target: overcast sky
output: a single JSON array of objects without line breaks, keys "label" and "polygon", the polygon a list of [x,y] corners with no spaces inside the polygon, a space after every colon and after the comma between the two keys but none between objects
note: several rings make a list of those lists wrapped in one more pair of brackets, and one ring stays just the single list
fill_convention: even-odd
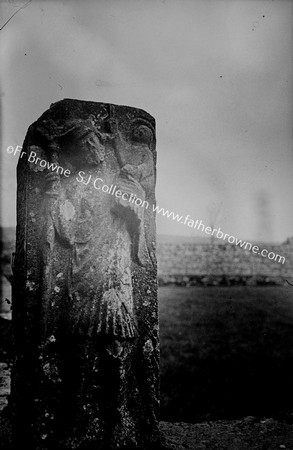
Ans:
[{"label": "overcast sky", "polygon": [[[176,0],[32,1],[12,18],[0,33],[2,79],[1,83],[2,129],[1,155],[2,163],[2,223],[6,226],[15,224],[16,158],[6,153],[7,145],[22,145],[27,128],[53,103],[64,98],[74,98],[134,106],[144,109],[155,117],[157,125],[158,176],[156,191],[158,205],[213,225],[241,239],[281,241],[293,235],[292,67],[292,18],[293,2],[284,0],[215,0]],[[194,235],[201,233],[157,215],[157,229],[159,233]],[[25,1],[1,1],[1,26]]]}]

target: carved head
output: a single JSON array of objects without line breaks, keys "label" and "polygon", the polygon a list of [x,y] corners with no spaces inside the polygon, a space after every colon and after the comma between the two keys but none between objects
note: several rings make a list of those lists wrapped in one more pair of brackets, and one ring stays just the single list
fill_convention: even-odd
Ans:
[{"label": "carved head", "polygon": [[104,137],[95,127],[92,121],[89,119],[84,121],[80,120],[71,121],[66,123],[67,129],[62,135],[58,136],[59,145],[62,149],[62,156],[69,161],[74,166],[77,168],[88,165],[98,165],[104,161],[105,155],[105,141]]},{"label": "carved head", "polygon": [[130,163],[133,156],[146,152],[150,152],[155,168],[156,162],[156,154],[155,119],[143,110],[131,107],[71,99],[65,99],[51,105],[50,109],[42,115],[39,127],[40,146],[58,154],[58,159],[63,161],[64,165],[70,164],[77,168],[101,164],[106,158],[105,152],[115,150],[120,167],[124,166],[118,158],[125,156],[125,160]]}]

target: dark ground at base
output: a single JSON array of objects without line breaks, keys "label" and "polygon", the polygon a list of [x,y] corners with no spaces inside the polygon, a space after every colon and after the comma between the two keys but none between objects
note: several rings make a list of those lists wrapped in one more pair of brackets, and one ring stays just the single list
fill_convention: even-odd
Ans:
[{"label": "dark ground at base", "polygon": [[[261,450],[293,449],[293,420],[290,414],[292,400],[293,321],[292,288],[202,288],[164,288],[160,289],[163,392],[161,432],[163,448],[170,450]],[[9,372],[7,368],[11,352],[10,323],[4,320],[0,332],[0,349],[4,378],[0,384],[3,394],[0,398],[0,409],[5,405],[9,387]],[[205,409],[211,411],[210,399],[217,405],[215,414],[219,416],[219,404],[225,409],[220,414],[226,414],[235,410],[235,405],[238,405],[240,416],[255,415],[239,419],[234,416],[229,420],[216,420],[221,417],[197,419],[195,411],[201,411],[201,417],[205,416]],[[0,450],[10,450],[3,433],[9,436],[9,424],[2,418],[0,422]],[[274,402],[272,410],[281,414],[270,415],[268,404]],[[249,407],[247,413],[241,410],[245,401]],[[235,382],[235,389],[231,389],[231,382]],[[223,377],[219,384],[219,375]],[[246,390],[242,390],[246,381]]]},{"label": "dark ground at base", "polygon": [[[271,419],[266,419],[260,420],[253,417],[247,417],[241,420],[208,422],[197,424],[178,423],[160,422],[162,446],[158,449],[152,450],[273,450],[288,449],[293,450],[293,425],[285,422],[281,422]],[[8,421],[2,416],[0,411],[0,450],[11,450],[11,428]]]},{"label": "dark ground at base", "polygon": [[[273,450],[288,449],[293,450],[293,416],[288,414],[286,420],[277,420],[270,418],[258,418],[250,416],[244,418],[240,420],[224,420],[204,422],[195,424],[185,423],[172,423],[164,421],[160,422],[161,438],[162,444],[161,449],[154,450]],[[0,367],[0,389],[1,393],[0,400],[0,450],[11,450],[11,427],[6,408],[10,385],[10,371],[8,363],[2,363]]]},{"label": "dark ground at base", "polygon": [[259,419],[252,417],[247,417],[240,420],[225,421],[205,422],[198,424],[176,423],[161,422],[160,427],[162,434],[162,443],[165,443],[168,450],[268,450],[293,449],[293,425],[285,422],[281,422],[271,419]]}]

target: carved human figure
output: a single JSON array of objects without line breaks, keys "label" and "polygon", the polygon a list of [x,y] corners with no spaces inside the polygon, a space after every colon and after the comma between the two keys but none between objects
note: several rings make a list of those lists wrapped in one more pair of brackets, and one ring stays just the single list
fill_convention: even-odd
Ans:
[{"label": "carved human figure", "polygon": [[[70,177],[52,172],[43,173],[43,187],[40,191],[40,203],[32,206],[39,219],[37,252],[39,285],[35,293],[34,301],[38,304],[36,317],[30,325],[42,324],[33,332],[37,342],[30,344],[36,357],[34,370],[39,376],[31,388],[34,404],[28,422],[34,425],[30,443],[37,448],[84,448],[98,444],[103,448],[145,448],[158,442],[158,342],[157,299],[154,214],[150,205],[154,203],[155,167],[155,143],[154,120],[141,110],[104,104],[65,100],[52,106],[30,130],[27,142],[27,155],[33,147],[34,154],[70,170]],[[35,186],[34,176],[38,168],[34,161],[20,162],[19,171],[25,166],[29,183]],[[16,365],[14,398],[16,404],[22,392]],[[125,195],[112,195],[102,190],[102,186],[112,186]],[[131,195],[142,201],[129,201]]]}]

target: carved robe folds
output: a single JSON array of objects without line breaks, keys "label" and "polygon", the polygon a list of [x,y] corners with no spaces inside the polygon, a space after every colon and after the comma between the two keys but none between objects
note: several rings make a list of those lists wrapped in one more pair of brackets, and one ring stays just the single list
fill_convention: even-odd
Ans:
[{"label": "carved robe folds", "polygon": [[[13,318],[16,348],[16,360],[13,368],[11,406],[14,417],[15,435],[20,436],[32,449],[149,448],[158,444],[159,374],[159,355],[156,266],[154,195],[156,155],[155,150],[155,120],[143,110],[122,106],[66,99],[52,105],[29,129],[23,148],[27,156],[19,159],[18,168],[17,242],[14,266],[13,301]],[[93,180],[100,178],[108,187],[112,184],[125,194],[123,198],[105,193],[91,182],[83,183],[77,174],[81,171]],[[40,158],[70,171],[69,177],[27,161],[31,150]],[[131,194],[145,203],[129,201]]]}]

